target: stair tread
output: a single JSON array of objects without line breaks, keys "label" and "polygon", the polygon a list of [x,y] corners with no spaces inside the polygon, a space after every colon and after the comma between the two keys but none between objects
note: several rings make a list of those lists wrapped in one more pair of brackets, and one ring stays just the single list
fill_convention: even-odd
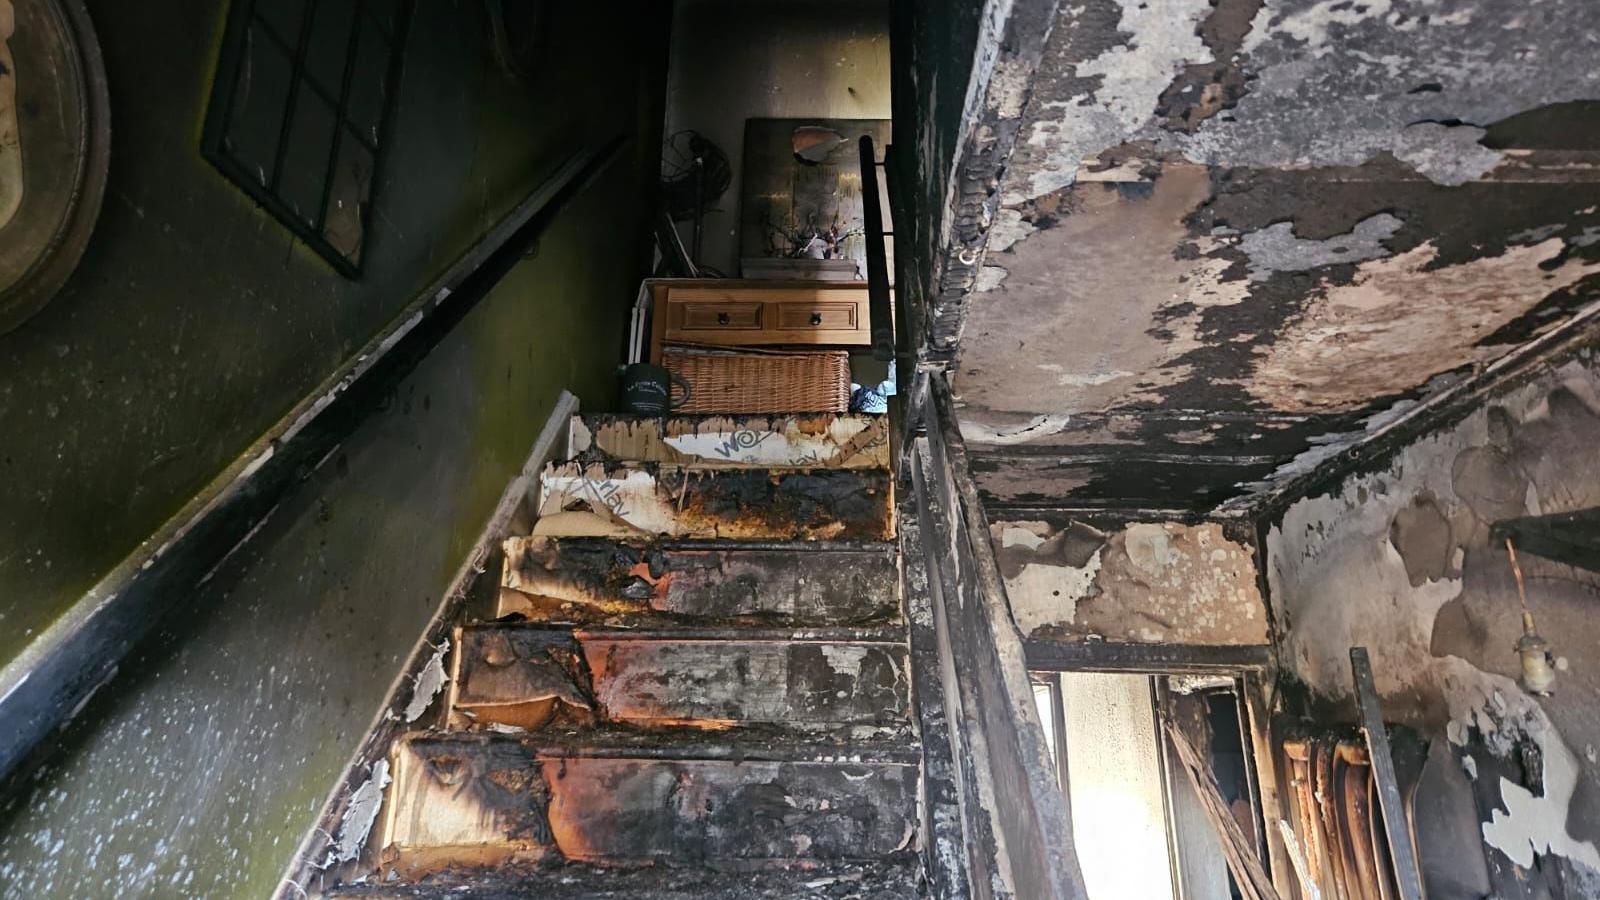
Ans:
[{"label": "stair tread", "polygon": [[579,538],[514,537],[505,541],[498,615],[519,613],[532,620],[579,623],[615,621],[626,624],[630,616],[658,617],[663,621],[717,621],[848,625],[901,621],[897,587],[898,573],[892,545],[788,542],[661,542]]},{"label": "stair tread", "polygon": [[543,473],[534,535],[556,537],[637,537],[655,535],[677,538],[720,538],[782,540],[888,540],[893,538],[893,478],[887,469],[707,468],[649,462],[565,463],[549,465]]},{"label": "stair tread", "polygon": [[663,865],[616,868],[570,863],[540,867],[532,866],[505,867],[494,870],[453,870],[438,873],[414,884],[375,881],[339,886],[328,891],[326,896],[400,900],[404,898],[468,898],[472,900],[505,900],[536,896],[545,900],[577,900],[582,897],[603,900],[774,900],[878,900],[910,900],[926,896],[917,859],[909,858],[878,861],[826,862],[784,869],[753,871],[720,871],[704,868],[681,868]]},{"label": "stair tread", "polygon": [[514,618],[475,622],[462,627],[468,630],[522,629],[570,634],[579,640],[700,641],[814,643],[908,644],[908,633],[905,624],[861,625],[792,625],[772,622],[758,617],[748,617],[709,623],[700,619],[662,614],[620,614],[590,616],[574,616],[569,620],[537,620]]},{"label": "stair tread", "polygon": [[413,740],[459,741],[463,743],[513,742],[523,745],[537,755],[549,757],[591,757],[715,761],[756,761],[912,765],[921,761],[921,747],[908,727],[861,726],[826,730],[801,730],[758,723],[718,729],[703,729],[690,726],[640,727],[617,723],[608,723],[590,727],[558,726],[523,732],[422,732],[412,735]]},{"label": "stair tread", "polygon": [[676,416],[667,417],[601,413],[576,415],[569,424],[573,456],[584,461],[632,460],[721,467],[759,466],[772,467],[821,466],[831,468],[881,468],[889,466],[889,425],[886,417],[854,414],[775,414]]}]

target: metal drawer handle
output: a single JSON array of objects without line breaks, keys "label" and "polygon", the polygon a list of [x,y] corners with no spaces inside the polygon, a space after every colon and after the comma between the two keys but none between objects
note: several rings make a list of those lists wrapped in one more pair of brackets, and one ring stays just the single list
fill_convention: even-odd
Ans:
[{"label": "metal drawer handle", "polygon": [[731,320],[729,313],[725,312],[719,312],[717,315],[717,321],[719,325],[729,325]]},{"label": "metal drawer handle", "polygon": [[823,322],[823,318],[821,312],[813,312],[810,317],[810,324],[814,326],[820,326]]}]

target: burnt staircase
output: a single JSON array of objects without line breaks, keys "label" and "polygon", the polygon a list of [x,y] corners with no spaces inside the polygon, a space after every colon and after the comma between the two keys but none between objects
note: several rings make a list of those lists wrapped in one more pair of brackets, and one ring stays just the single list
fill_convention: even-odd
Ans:
[{"label": "burnt staircase", "polygon": [[919,816],[922,768],[896,550],[887,422],[881,417],[823,416],[640,419],[574,417],[569,442],[575,458],[544,470],[532,533],[508,539],[493,615],[458,625],[451,643],[445,710],[438,726],[398,736],[389,753],[390,782],[367,854],[377,868],[330,895],[377,897],[924,897]]}]

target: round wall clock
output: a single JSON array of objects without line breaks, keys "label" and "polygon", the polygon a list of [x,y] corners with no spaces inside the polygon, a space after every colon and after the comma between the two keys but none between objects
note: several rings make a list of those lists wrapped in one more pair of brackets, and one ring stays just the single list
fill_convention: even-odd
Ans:
[{"label": "round wall clock", "polygon": [[110,137],[109,101],[101,53],[82,0],[0,0],[0,335],[15,328],[43,307],[64,283],[82,255],[99,211],[106,183]]}]

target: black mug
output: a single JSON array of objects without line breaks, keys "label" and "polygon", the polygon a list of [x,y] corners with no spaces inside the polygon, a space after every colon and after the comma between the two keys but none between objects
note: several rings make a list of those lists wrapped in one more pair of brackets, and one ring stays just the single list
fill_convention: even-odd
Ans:
[{"label": "black mug", "polygon": [[[664,415],[687,402],[691,396],[690,386],[683,378],[663,367],[647,363],[631,363],[622,368],[622,401],[624,410],[629,413],[645,415]],[[673,385],[681,387],[683,394],[682,398],[674,402],[671,394]]]}]

